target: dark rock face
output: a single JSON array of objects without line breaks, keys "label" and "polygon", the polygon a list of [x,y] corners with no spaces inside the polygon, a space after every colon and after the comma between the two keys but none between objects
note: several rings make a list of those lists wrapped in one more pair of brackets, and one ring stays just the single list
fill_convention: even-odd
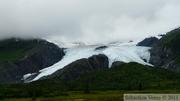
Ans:
[{"label": "dark rock face", "polygon": [[150,63],[154,65],[155,66],[157,66],[169,69],[170,70],[177,72],[180,72],[180,65],[176,64],[175,63],[175,62],[178,57],[174,54],[176,54],[172,49],[167,47],[168,46],[157,46],[159,47],[154,47],[151,51],[150,49],[151,53]]},{"label": "dark rock face", "polygon": [[[41,42],[37,44],[38,45],[34,47],[31,51],[35,51],[37,53],[29,56],[26,56],[26,57],[15,62],[15,64],[21,67],[28,67],[29,65],[33,66],[30,68],[34,68],[34,71],[33,69],[32,72],[38,71],[36,70],[42,69],[46,67],[50,66],[59,61],[60,61],[65,54],[63,51],[64,50],[51,43],[50,43],[43,41],[45,42]],[[31,73],[31,71],[32,70],[27,70],[30,71]]]},{"label": "dark rock face", "polygon": [[8,61],[6,62],[0,62],[0,83],[13,83],[11,82],[16,83],[21,81],[21,78],[19,74],[20,74],[22,73],[18,70],[21,70],[20,67],[16,66],[13,62]]},{"label": "dark rock face", "polygon": [[53,74],[50,76],[48,76],[41,79],[43,79],[54,78],[59,81],[72,81],[79,78],[81,76],[87,73],[94,71],[99,71],[103,70],[108,69],[108,57],[104,55],[100,54],[101,55],[96,55],[92,56],[87,59],[81,59],[74,62],[66,66],[62,69],[57,71]]},{"label": "dark rock face", "polygon": [[102,46],[95,48],[95,50],[102,50],[108,48],[108,46]]},{"label": "dark rock face", "polygon": [[114,63],[113,61],[111,68],[119,66],[123,64],[125,64],[125,62],[119,61],[115,61]]},{"label": "dark rock face", "polygon": [[[50,43],[44,40],[35,40],[37,39],[29,40],[25,40],[13,41],[18,39],[11,39],[8,43],[4,41],[2,41],[0,42],[1,46],[0,50],[2,50],[6,48],[7,46],[5,45],[9,45],[7,49],[8,50],[10,48],[18,50],[22,49],[24,47],[28,47],[25,51],[22,58],[18,58],[15,60],[1,60],[0,65],[0,83],[15,83],[22,82],[21,80],[25,74],[30,73],[38,72],[39,70],[52,65],[61,60],[62,58],[65,54],[63,50],[63,49],[60,48],[52,43]],[[2,45],[1,43],[3,42],[7,44],[3,45],[5,44]],[[18,49],[17,47],[18,45],[19,47]],[[16,47],[14,47],[15,45]]]},{"label": "dark rock face", "polygon": [[150,63],[154,65],[155,66],[157,66],[169,69],[176,72],[180,72],[180,67],[179,65],[174,63],[178,57],[176,56],[176,52],[172,49],[166,46],[162,45],[163,46],[156,46],[154,47],[150,50],[151,54]]},{"label": "dark rock face", "polygon": [[155,37],[149,37],[151,38],[147,38],[137,44],[137,46],[144,46],[151,47],[159,40]]},{"label": "dark rock face", "polygon": [[156,47],[152,47],[154,48],[150,50],[151,54],[150,63],[156,66],[167,67],[171,60],[172,60],[173,54],[171,49],[165,46],[154,46]]}]

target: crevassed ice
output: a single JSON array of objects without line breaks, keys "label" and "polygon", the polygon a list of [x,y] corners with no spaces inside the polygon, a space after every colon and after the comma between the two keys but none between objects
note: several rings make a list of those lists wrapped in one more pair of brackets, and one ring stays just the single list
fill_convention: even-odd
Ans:
[{"label": "crevassed ice", "polygon": [[[79,59],[86,58],[87,58],[93,55],[104,54],[109,58],[109,67],[111,67],[112,63],[115,61],[122,61],[127,63],[130,62],[137,62],[141,64],[148,65],[152,66],[152,65],[148,63],[150,58],[150,54],[149,49],[150,49],[149,47],[131,46],[108,46],[108,48],[100,50],[93,50],[98,47],[100,47],[97,45],[91,45],[93,46],[88,46],[78,47],[70,48],[65,50],[66,55],[64,56],[62,60],[52,66],[45,68],[39,71],[40,73],[39,75],[32,80],[33,81],[40,79],[41,77],[53,74],[53,73],[69,64]],[[146,61],[148,62],[144,62],[143,58],[144,59],[148,60]]]}]

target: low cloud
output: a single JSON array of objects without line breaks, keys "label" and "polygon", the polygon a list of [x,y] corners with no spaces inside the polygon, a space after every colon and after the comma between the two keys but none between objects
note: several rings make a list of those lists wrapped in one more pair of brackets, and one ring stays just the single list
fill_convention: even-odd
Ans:
[{"label": "low cloud", "polygon": [[159,34],[163,34],[168,31],[179,26],[180,24],[180,1],[178,0],[129,0],[0,0],[0,35],[1,39],[9,37],[28,37],[43,38],[62,41],[82,41],[90,43],[95,43],[111,41],[118,40],[122,40],[141,39],[146,37],[155,35]]}]

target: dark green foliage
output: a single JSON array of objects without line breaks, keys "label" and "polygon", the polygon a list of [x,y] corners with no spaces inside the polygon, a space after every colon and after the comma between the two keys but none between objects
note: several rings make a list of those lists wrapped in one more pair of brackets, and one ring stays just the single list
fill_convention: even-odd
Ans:
[{"label": "dark green foliage", "polygon": [[91,91],[98,90],[104,90],[102,91],[111,90],[142,90],[149,90],[154,89],[158,90],[169,89],[173,89],[180,90],[180,74],[175,72],[170,71],[162,68],[156,67],[145,66],[137,63],[130,63],[126,64],[123,64],[117,67],[112,68],[102,71],[95,72],[89,73],[83,76],[79,79],[75,81],[71,82],[59,82],[55,79],[38,81],[25,84],[16,84],[0,85],[0,98],[15,98],[26,97],[30,98],[35,99],[38,97],[49,97],[62,96],[66,96],[70,95],[66,92],[69,91],[82,91],[86,94],[91,93]]},{"label": "dark green foliage", "polygon": [[0,85],[0,98],[24,98],[28,97],[29,98],[36,99],[38,97],[48,97],[61,96],[65,96],[69,95],[65,92],[65,88],[63,83],[58,83],[51,80],[47,80],[43,81],[39,81],[25,84],[6,84]]},{"label": "dark green foliage", "polygon": [[143,90],[143,85],[141,81],[138,86],[138,90]]},{"label": "dark green foliage", "polygon": [[[130,63],[128,64],[124,64],[118,67],[115,67],[108,70],[106,70],[99,72],[94,72],[82,77],[77,83],[80,85],[83,84],[84,81],[88,81],[88,82],[90,89],[95,90],[135,90],[152,89],[158,86],[154,86],[154,84],[156,84],[159,82],[163,83],[165,87],[166,85],[167,89],[169,85],[171,87],[174,85],[172,84],[175,80],[179,80],[180,76],[179,74],[162,68],[156,67],[152,67],[141,65],[137,63]],[[160,89],[164,87],[162,87],[157,88]],[[167,83],[170,82],[172,83]]]},{"label": "dark green foliage", "polygon": [[160,41],[161,46],[162,45],[166,45],[175,49],[177,48],[180,49],[178,48],[180,45],[180,29],[176,29],[168,33],[167,34],[167,35],[163,37]]},{"label": "dark green foliage", "polygon": [[90,93],[89,86],[88,80],[86,83],[85,81],[84,88],[84,93],[86,94]]},{"label": "dark green foliage", "polygon": [[133,90],[131,88],[131,84],[128,84],[128,86],[127,90]]}]

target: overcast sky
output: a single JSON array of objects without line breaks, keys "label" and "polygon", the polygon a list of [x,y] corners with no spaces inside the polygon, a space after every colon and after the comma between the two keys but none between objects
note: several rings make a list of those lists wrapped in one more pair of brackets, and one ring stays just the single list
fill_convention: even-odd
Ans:
[{"label": "overcast sky", "polygon": [[124,40],[128,40],[141,39],[150,36],[161,34],[165,34],[165,32],[169,31],[179,26],[180,26],[180,0],[0,0],[0,38],[15,37],[35,37],[44,38],[62,41],[82,41],[88,43],[95,43],[111,41]]}]

